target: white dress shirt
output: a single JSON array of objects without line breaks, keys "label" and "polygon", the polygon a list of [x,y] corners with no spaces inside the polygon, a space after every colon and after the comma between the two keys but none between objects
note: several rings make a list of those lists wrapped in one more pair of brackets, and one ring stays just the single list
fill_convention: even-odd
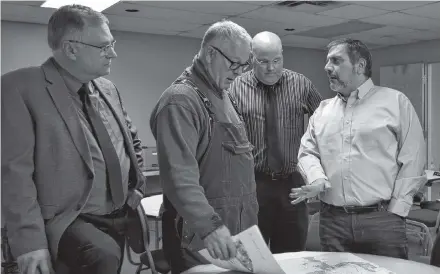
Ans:
[{"label": "white dress shirt", "polygon": [[309,185],[321,178],[329,181],[325,191],[320,194],[320,198],[323,202],[338,206],[365,206],[375,204],[383,200],[390,200],[388,211],[406,217],[411,207],[414,194],[427,181],[423,171],[426,163],[426,150],[422,127],[412,104],[404,94],[396,90],[374,85],[370,78],[345,100],[340,94],[332,98],[323,101],[310,119],[307,131],[302,138],[298,156],[299,168]]}]

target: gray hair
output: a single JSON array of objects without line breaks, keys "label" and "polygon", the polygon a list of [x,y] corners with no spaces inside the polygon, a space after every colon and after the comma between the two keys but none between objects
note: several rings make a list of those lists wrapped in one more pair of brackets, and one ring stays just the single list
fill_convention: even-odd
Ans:
[{"label": "gray hair", "polygon": [[329,50],[334,47],[340,45],[344,45],[345,47],[351,63],[353,65],[359,61],[362,57],[366,62],[365,72],[364,75],[370,78],[372,75],[372,55],[368,48],[362,41],[349,38],[341,38],[331,42],[327,45],[327,49]]},{"label": "gray hair", "polygon": [[234,42],[243,41],[251,44],[252,39],[248,32],[244,28],[237,24],[231,21],[225,19],[211,25],[205,33],[201,45],[202,49],[206,48],[207,45],[214,40],[232,41]]},{"label": "gray hair", "polygon": [[94,10],[88,7],[74,4],[75,5],[66,5],[61,7],[53,13],[48,23],[48,37],[47,37],[49,46],[52,50],[56,50],[60,48],[62,40],[67,34],[74,32],[81,32],[87,24],[94,25],[109,24],[107,17],[101,13]]}]

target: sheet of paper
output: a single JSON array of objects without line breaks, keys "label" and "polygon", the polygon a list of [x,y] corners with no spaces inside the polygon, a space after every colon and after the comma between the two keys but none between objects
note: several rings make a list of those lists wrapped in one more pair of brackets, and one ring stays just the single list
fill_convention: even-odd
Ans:
[{"label": "sheet of paper", "polygon": [[163,196],[161,193],[160,195],[156,195],[148,197],[145,198],[141,200],[141,203],[143,207],[146,214],[146,215],[156,217],[160,216],[160,212],[161,206],[163,202]]},{"label": "sheet of paper", "polygon": [[261,234],[257,226],[253,226],[248,229],[232,237],[237,247],[237,255],[235,258],[228,261],[224,261],[212,258],[206,249],[199,251],[201,255],[205,257],[208,261],[217,266],[222,268],[227,269],[251,273],[272,274],[280,274],[285,273],[275,259],[270,251]]},{"label": "sheet of paper", "polygon": [[328,253],[320,255],[303,257],[299,258],[291,258],[277,261],[286,273],[305,274],[325,273],[328,274],[373,274],[371,273],[379,274],[397,274],[395,273],[359,257],[349,253]]}]

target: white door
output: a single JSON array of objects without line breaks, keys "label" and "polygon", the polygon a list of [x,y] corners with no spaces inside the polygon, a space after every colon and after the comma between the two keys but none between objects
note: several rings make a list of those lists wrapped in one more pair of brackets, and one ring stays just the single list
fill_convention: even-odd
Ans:
[{"label": "white door", "polygon": [[428,101],[427,99],[428,107],[428,141],[428,168],[431,169],[440,170],[440,63],[433,63],[428,65]]}]

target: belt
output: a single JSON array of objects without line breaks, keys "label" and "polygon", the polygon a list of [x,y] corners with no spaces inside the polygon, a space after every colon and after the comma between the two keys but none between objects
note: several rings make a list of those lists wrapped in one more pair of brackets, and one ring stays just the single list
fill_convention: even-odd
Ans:
[{"label": "belt", "polygon": [[255,177],[258,181],[258,179],[265,180],[275,180],[273,181],[280,180],[285,180],[291,177],[292,173],[288,174],[284,174],[271,172],[255,172]]},{"label": "belt", "polygon": [[390,202],[389,200],[387,201],[382,201],[378,203],[372,205],[364,206],[337,206],[325,203],[321,201],[321,203],[325,206],[329,207],[329,209],[344,212],[348,214],[358,214],[375,212],[380,211],[386,211]]}]

